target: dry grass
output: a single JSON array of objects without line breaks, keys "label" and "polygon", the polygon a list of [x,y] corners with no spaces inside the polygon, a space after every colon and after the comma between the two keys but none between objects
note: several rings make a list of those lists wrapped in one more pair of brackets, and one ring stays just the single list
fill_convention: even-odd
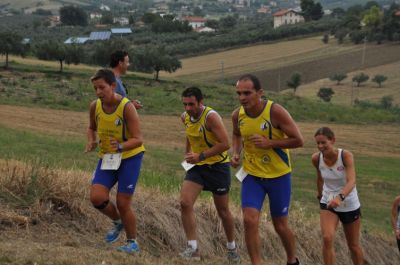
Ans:
[{"label": "dry grass", "polygon": [[[0,125],[12,128],[15,128],[53,135],[67,135],[80,136],[84,137],[87,126],[88,113],[36,108],[32,108],[16,106],[0,105]],[[368,155],[386,157],[400,157],[400,141],[397,134],[400,130],[400,125],[370,125],[366,124],[360,125],[327,124],[337,133],[337,141],[341,147],[351,150],[357,150],[358,155]],[[141,115],[141,127],[146,145],[161,146],[167,149],[179,149],[183,150],[184,144],[184,128],[180,121],[179,117],[170,116],[148,115]],[[310,154],[316,151],[313,136],[316,130],[320,127],[326,124],[307,122],[300,122],[298,123],[305,140],[305,147],[294,151],[303,154]],[[224,122],[229,132],[232,131],[230,118],[225,118]],[[386,137],[377,137],[377,131]]]},{"label": "dry grass", "polygon": [[[139,242],[142,249],[141,253],[135,256],[129,256],[115,251],[113,246],[101,242],[109,222],[91,207],[88,199],[89,175],[80,172],[52,170],[16,161],[8,161],[0,160],[0,185],[2,193],[7,192],[12,197],[22,196],[29,186],[32,174],[38,176],[37,188],[46,190],[46,196],[42,197],[31,207],[14,206],[0,199],[1,217],[6,214],[29,220],[26,226],[20,227],[17,221],[0,219],[0,229],[2,233],[2,240],[0,244],[0,263],[13,264],[126,264],[129,259],[129,264],[186,264],[176,257],[185,243],[180,217],[179,203],[177,195],[162,195],[156,190],[144,190],[140,188],[134,197],[133,205],[138,217]],[[207,200],[200,200],[196,207],[199,240],[203,261],[198,264],[225,264],[225,239],[221,223],[218,218],[212,202]],[[307,222],[300,204],[293,203],[291,215],[291,226],[295,229],[298,245],[298,254],[304,264],[321,264],[320,245],[320,235],[317,218]],[[390,239],[383,236],[373,236],[363,233],[362,241],[369,264],[396,264],[400,257]],[[265,213],[261,219],[260,231],[262,236],[263,254],[268,265],[285,263],[284,251],[268,217]],[[243,240],[243,229],[240,210],[236,207],[231,207],[234,216],[239,250],[245,264],[249,264]],[[337,265],[350,264],[349,254],[340,228],[337,243]],[[54,204],[53,197],[63,202],[63,206]]]},{"label": "dry grass", "polygon": [[[347,73],[348,77],[337,86],[335,81],[332,81],[327,78],[303,85],[298,88],[296,94],[299,96],[311,98],[318,100],[317,93],[321,87],[331,87],[335,93],[332,98],[332,103],[346,105],[350,105],[352,99],[367,100],[378,103],[383,96],[391,95],[394,99],[394,104],[400,105],[400,89],[397,88],[400,81],[400,62],[388,64],[369,68],[358,71]],[[353,76],[363,71],[365,74],[369,75],[370,79],[359,87],[354,86],[351,80]],[[383,84],[380,89],[377,84],[370,80],[377,74],[382,74],[388,77],[388,78]]]},{"label": "dry grass", "polygon": [[360,49],[356,46],[341,46],[334,44],[324,45],[321,41],[319,37],[313,37],[297,40],[287,41],[271,44],[264,44],[248,47],[236,49],[200,56],[182,59],[182,68],[173,74],[161,73],[166,77],[186,77],[192,80],[204,80],[217,79],[221,77],[221,62],[223,62],[224,72],[224,76],[236,76],[246,72],[255,72],[297,63],[340,53]]}]

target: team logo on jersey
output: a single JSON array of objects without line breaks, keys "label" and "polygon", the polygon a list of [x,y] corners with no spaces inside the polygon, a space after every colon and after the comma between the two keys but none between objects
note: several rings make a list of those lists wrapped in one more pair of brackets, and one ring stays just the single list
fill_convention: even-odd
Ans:
[{"label": "team logo on jersey", "polygon": [[262,158],[262,162],[265,163],[270,163],[271,161],[270,157],[268,155],[264,155]]},{"label": "team logo on jersey", "polygon": [[337,167],[337,170],[340,171],[344,171],[345,167],[344,169],[344,166],[341,166]]},{"label": "team logo on jersey", "polygon": [[263,131],[268,129],[269,127],[269,125],[267,121],[266,121],[260,125],[260,129]]},{"label": "team logo on jersey", "polygon": [[122,124],[122,122],[120,118],[117,118],[114,122],[116,126],[121,126]]},{"label": "team logo on jersey", "polygon": [[199,130],[200,133],[203,133],[203,127],[200,127]]}]

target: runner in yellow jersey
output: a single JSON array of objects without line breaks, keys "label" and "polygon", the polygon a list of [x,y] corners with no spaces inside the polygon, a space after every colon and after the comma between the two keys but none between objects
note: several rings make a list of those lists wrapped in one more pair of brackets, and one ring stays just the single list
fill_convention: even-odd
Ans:
[{"label": "runner in yellow jersey", "polygon": [[234,224],[232,215],[229,209],[229,198],[228,194],[231,182],[230,173],[229,158],[227,152],[229,145],[228,135],[221,118],[216,111],[203,105],[203,96],[201,90],[196,87],[188,87],[182,94],[182,100],[185,110],[181,117],[182,121],[185,125],[186,137],[186,152],[184,165],[187,173],[181,189],[180,203],[181,205],[181,216],[184,229],[188,241],[187,248],[180,255],[184,258],[190,260],[200,260],[200,256],[197,243],[197,239],[195,217],[193,207],[196,200],[202,190],[211,191],[218,214],[222,221],[227,239],[227,253],[229,262],[240,262],[234,239]]},{"label": "runner in yellow jersey", "polygon": [[281,106],[269,100],[262,100],[263,91],[257,77],[248,74],[239,78],[236,85],[236,90],[241,106],[232,113],[233,131],[232,145],[233,153],[231,163],[234,168],[240,165],[240,155],[243,148],[243,167],[237,174],[238,178],[242,180],[241,195],[246,245],[253,265],[261,264],[261,252],[260,239],[258,230],[261,210],[266,195],[268,195],[270,204],[270,211],[274,227],[279,236],[287,254],[287,264],[299,265],[299,261],[295,254],[295,240],[294,235],[288,225],[288,213],[291,191],[291,164],[288,149],[303,146],[303,138],[296,124],[288,112]]},{"label": "runner in yellow jersey", "polygon": [[[87,135],[88,140],[85,151],[88,152],[94,150],[99,144],[99,160],[93,178],[90,193],[90,199],[94,207],[113,220],[113,227],[111,231],[106,234],[105,241],[111,243],[117,240],[121,231],[125,228],[127,240],[126,244],[118,248],[118,250],[129,253],[138,252],[139,248],[137,242],[136,219],[133,211],[131,208],[131,201],[136,185],[139,176],[143,154],[145,150],[142,143],[142,138],[139,125],[139,118],[135,108],[128,98],[123,97],[115,92],[116,86],[116,80],[112,70],[100,69],[91,79],[94,86],[98,99],[92,102],[90,106],[90,120]],[[116,201],[116,207],[109,199],[109,193],[111,189],[118,181],[118,187]],[[99,139],[98,145],[97,138]]]}]

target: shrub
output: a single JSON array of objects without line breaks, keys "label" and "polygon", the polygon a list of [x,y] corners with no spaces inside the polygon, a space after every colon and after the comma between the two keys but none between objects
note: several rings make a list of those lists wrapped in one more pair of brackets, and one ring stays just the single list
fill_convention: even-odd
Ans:
[{"label": "shrub", "polygon": [[330,102],[331,99],[334,93],[334,90],[333,92],[332,88],[323,87],[321,88],[320,88],[317,94],[318,97],[322,99],[322,100],[326,102]]},{"label": "shrub", "polygon": [[393,96],[389,95],[382,97],[380,102],[382,107],[385,109],[389,109],[393,107],[393,100],[394,100]]},{"label": "shrub", "polygon": [[323,43],[326,44],[329,42],[329,34],[324,34],[322,40]]}]

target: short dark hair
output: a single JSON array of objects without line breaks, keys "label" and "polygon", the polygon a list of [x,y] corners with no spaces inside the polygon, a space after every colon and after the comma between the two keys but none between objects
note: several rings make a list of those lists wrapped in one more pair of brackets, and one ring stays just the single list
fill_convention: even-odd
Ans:
[{"label": "short dark hair", "polygon": [[182,97],[189,97],[194,96],[199,103],[203,98],[203,95],[201,90],[197,87],[192,86],[194,87],[189,87],[185,89],[182,93]]},{"label": "short dark hair", "polygon": [[238,82],[241,81],[246,81],[248,80],[252,82],[253,84],[254,89],[257,91],[261,89],[261,85],[259,79],[255,76],[251,74],[246,74],[239,77]]},{"label": "short dark hair", "polygon": [[119,63],[120,61],[124,61],[124,59],[127,55],[128,57],[128,52],[120,50],[118,50],[114,52],[110,55],[110,61],[109,66],[112,68],[116,67]]},{"label": "short dark hair", "polygon": [[327,137],[330,141],[331,140],[335,138],[334,132],[328,127],[322,127],[318,129],[314,135],[314,137],[319,136],[317,135],[322,135]]},{"label": "short dark hair", "polygon": [[114,83],[116,83],[116,79],[114,74],[111,70],[107,69],[101,69],[97,71],[90,79],[92,82],[99,79],[103,79],[107,84],[111,85]]}]

